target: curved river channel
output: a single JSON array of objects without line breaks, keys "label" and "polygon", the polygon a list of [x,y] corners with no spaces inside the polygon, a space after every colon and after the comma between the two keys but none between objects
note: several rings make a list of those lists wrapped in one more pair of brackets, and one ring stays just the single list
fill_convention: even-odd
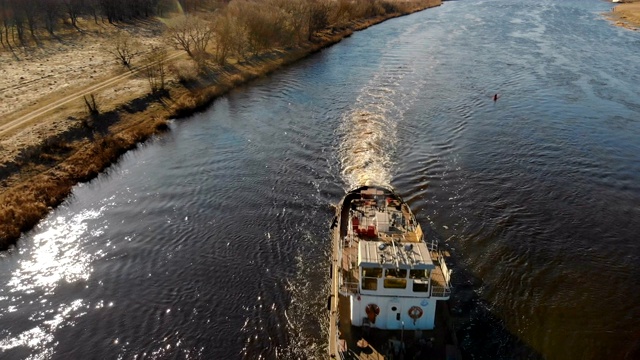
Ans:
[{"label": "curved river channel", "polygon": [[348,188],[366,181],[392,185],[408,202],[430,236],[439,238],[452,255],[455,291],[451,304],[461,346],[466,358],[637,359],[640,352],[640,43],[640,33],[614,27],[600,15],[612,5],[598,0],[463,0],[446,2],[440,7],[383,23],[358,33],[336,45],[218,99],[207,112],[171,124],[172,131],[125,155],[120,162],[91,182],[77,186],[71,197],[0,259],[0,359],[325,359],[330,238],[328,230],[335,206]]}]

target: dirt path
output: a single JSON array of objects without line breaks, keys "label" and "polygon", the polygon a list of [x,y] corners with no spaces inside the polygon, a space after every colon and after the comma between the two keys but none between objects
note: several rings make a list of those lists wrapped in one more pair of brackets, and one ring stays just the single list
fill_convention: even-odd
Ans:
[{"label": "dirt path", "polygon": [[[143,57],[153,47],[167,47],[167,41],[163,37],[164,25],[158,21],[148,21],[143,26],[95,24],[91,21],[82,20],[80,26],[83,30],[68,29],[55,38],[30,47],[7,49],[0,48],[0,171],[7,165],[11,166],[25,149],[37,147],[49,139],[65,133],[87,115],[83,95],[94,94],[101,111],[109,111],[132,100],[147,95],[150,90],[148,81],[144,75]],[[113,39],[119,32],[128,32],[139,42],[139,55],[133,59],[133,71],[126,70],[108,49],[113,48]],[[169,50],[167,61],[174,61],[185,55],[176,50]]]},{"label": "dirt path", "polygon": [[[77,90],[72,93],[40,107],[14,119],[9,116],[9,121],[0,126],[0,137],[7,135],[13,130],[23,127],[33,121],[55,109],[74,101],[80,100],[83,96],[112,87],[119,82],[133,77],[146,69],[147,66],[136,68],[122,74],[114,76],[98,83],[91,84]],[[168,62],[185,55],[176,51],[169,55],[166,60]],[[157,64],[159,62],[155,62],[149,65]]]}]

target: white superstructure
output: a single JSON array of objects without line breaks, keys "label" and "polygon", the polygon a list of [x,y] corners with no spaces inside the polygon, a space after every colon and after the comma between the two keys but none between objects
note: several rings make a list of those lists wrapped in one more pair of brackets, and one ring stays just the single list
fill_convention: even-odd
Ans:
[{"label": "white superstructure", "polygon": [[450,295],[450,273],[435,243],[425,243],[423,231],[406,204],[392,191],[379,187],[363,187],[351,192],[345,199],[341,209],[340,234],[338,273],[339,294],[349,298],[350,325],[392,330],[429,330],[435,327],[436,301],[447,300]]}]

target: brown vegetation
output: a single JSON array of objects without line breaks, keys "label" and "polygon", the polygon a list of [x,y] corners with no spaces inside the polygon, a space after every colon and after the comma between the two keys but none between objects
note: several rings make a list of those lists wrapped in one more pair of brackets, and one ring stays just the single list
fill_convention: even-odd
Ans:
[{"label": "brown vegetation", "polygon": [[[161,46],[148,49],[138,65],[150,88],[150,93],[113,108],[101,106],[102,96],[97,98],[90,94],[83,98],[89,114],[69,123],[66,129],[38,144],[24,150],[10,161],[0,165],[0,248],[6,248],[19,237],[20,233],[31,228],[54,207],[63,201],[76,183],[89,180],[116,160],[124,152],[158,132],[167,129],[167,119],[186,116],[209,105],[214,99],[237,85],[263,75],[341,40],[356,30],[362,29],[384,20],[440,4],[440,0],[387,1],[375,0],[269,0],[259,1],[237,0],[224,7],[224,1],[186,0],[179,3],[194,14],[176,16],[174,22],[168,21],[166,38],[171,39],[191,57],[170,62],[167,49]],[[64,21],[70,26],[77,26],[79,18],[89,16],[95,21],[102,19],[112,22],[169,11],[162,1],[139,1],[67,0],[54,1],[32,0],[40,4],[58,3],[64,11]],[[3,37],[3,45],[10,48],[22,42],[14,23],[10,22],[8,36]],[[15,5],[21,1],[0,0],[0,10]],[[159,5],[154,9],[133,6],[143,2]],[[94,5],[79,11],[72,6],[79,3]],[[116,9],[107,3],[122,5]],[[125,62],[131,65],[131,58]]]},{"label": "brown vegetation", "polygon": [[156,94],[165,90],[167,74],[166,64],[168,56],[168,53],[166,49],[159,47],[153,47],[145,59],[145,73],[149,82],[151,93]]}]

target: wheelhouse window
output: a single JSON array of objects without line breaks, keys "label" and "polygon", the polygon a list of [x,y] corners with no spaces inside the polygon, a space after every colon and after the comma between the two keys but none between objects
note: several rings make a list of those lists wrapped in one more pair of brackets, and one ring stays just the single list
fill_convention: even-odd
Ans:
[{"label": "wheelhouse window", "polygon": [[411,269],[409,275],[412,280],[413,278],[413,292],[428,292],[429,278],[429,274],[428,270],[424,269]]},{"label": "wheelhouse window", "polygon": [[385,269],[384,287],[394,289],[402,289],[406,288],[407,284],[407,269]]},{"label": "wheelhouse window", "polygon": [[381,268],[363,268],[362,271],[363,276],[362,289],[365,290],[377,290],[377,279],[382,277],[383,269]]}]

